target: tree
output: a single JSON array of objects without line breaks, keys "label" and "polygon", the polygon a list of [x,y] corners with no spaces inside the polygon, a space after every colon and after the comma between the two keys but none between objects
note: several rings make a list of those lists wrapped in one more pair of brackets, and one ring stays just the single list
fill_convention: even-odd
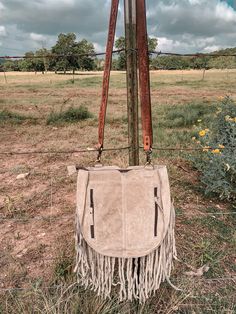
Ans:
[{"label": "tree", "polygon": [[94,59],[90,56],[86,56],[86,54],[94,54],[95,52],[94,46],[93,44],[88,42],[86,39],[83,39],[77,43],[76,46],[76,50],[75,48],[76,53],[82,55],[84,54],[84,56],[78,56],[77,59],[77,68],[85,70],[93,70],[95,67],[95,63]]},{"label": "tree", "polygon": [[[116,65],[118,70],[124,70],[126,67],[126,56],[124,51],[121,51],[119,55],[117,64]],[[158,43],[158,42],[157,38],[154,38],[148,37],[148,47],[149,51],[155,51],[157,47]],[[124,49],[125,49],[125,37],[122,36],[118,38],[115,43],[115,48],[119,50]]]},{"label": "tree", "polygon": [[27,72],[32,71],[36,71],[36,63],[34,57],[34,52],[30,51],[31,52],[26,52],[25,54],[25,58],[19,61],[19,65],[20,71],[25,71]]},{"label": "tree", "polygon": [[35,53],[35,57],[38,57],[36,58],[35,59],[35,70],[43,73],[48,71],[50,63],[50,58],[47,57],[51,55],[51,51],[50,51],[45,48],[44,48],[37,50]]},{"label": "tree", "polygon": [[76,36],[74,33],[70,33],[66,34],[61,33],[60,35],[59,33],[58,39],[55,46],[52,47],[52,53],[58,55],[63,55],[61,56],[57,56],[53,58],[56,66],[55,70],[63,70],[65,74],[67,70],[74,66],[75,66],[74,61],[74,57],[70,55],[75,54],[76,40]]},{"label": "tree", "polygon": [[3,71],[7,71],[5,72],[12,71],[19,71],[19,67],[18,62],[17,60],[13,61],[14,60],[9,60],[5,61],[2,65],[2,67]]},{"label": "tree", "polygon": [[56,56],[52,59],[51,64],[56,70],[63,70],[65,74],[67,70],[73,70],[73,73],[77,69],[81,69],[90,70],[94,69],[95,65],[94,61],[91,57],[86,55],[92,54],[95,52],[93,44],[84,39],[76,43],[76,35],[73,33],[66,34],[60,34],[57,41],[56,45],[52,47],[52,54],[63,55],[61,56]]}]

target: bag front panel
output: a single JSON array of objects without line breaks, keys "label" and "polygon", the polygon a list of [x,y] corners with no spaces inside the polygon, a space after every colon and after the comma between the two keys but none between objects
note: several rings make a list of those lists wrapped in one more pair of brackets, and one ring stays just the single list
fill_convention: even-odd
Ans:
[{"label": "bag front panel", "polygon": [[139,257],[147,255],[160,245],[168,228],[171,205],[168,179],[167,172],[165,167],[158,167],[153,170],[135,167],[135,169],[123,170],[104,169],[85,171],[80,169],[78,177],[77,202],[78,217],[81,231],[85,240],[94,250],[103,255],[114,257]]}]

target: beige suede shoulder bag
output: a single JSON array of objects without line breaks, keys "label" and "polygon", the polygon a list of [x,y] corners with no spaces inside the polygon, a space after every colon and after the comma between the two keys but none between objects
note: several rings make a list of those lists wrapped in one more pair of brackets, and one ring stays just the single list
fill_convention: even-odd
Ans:
[{"label": "beige suede shoulder bag", "polygon": [[[148,62],[148,51],[144,44],[147,40],[146,29],[145,0],[137,0],[138,49],[139,53],[140,98],[142,117],[144,149],[148,157],[148,164],[144,166],[129,167],[125,170],[115,166],[111,167],[99,167],[80,169],[78,173],[77,194],[77,216],[76,249],[77,253],[76,268],[79,283],[97,292],[99,296],[106,298],[111,296],[112,288],[117,289],[121,300],[137,300],[143,302],[158,290],[162,282],[166,280],[170,283],[169,279],[171,271],[173,258],[176,256],[174,230],[175,215],[171,200],[167,170],[165,166],[154,166],[150,164],[150,154],[152,146],[152,133],[150,92]],[[115,29],[119,0],[112,0],[112,6],[103,87],[103,94],[99,122],[99,161],[103,147],[105,119],[111,62],[111,53],[114,42]],[[144,59],[145,63],[141,65]]]}]

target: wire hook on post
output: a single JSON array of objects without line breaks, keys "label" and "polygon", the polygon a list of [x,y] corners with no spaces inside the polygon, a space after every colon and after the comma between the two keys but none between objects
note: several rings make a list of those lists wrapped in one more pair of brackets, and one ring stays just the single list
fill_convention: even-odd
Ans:
[{"label": "wire hook on post", "polygon": [[103,150],[103,148],[101,145],[98,149],[98,153],[97,158],[95,164],[99,165],[98,164],[100,165],[101,163],[101,158]]},{"label": "wire hook on post", "polygon": [[147,151],[146,152],[146,165],[151,165],[152,163],[152,148],[151,148]]}]

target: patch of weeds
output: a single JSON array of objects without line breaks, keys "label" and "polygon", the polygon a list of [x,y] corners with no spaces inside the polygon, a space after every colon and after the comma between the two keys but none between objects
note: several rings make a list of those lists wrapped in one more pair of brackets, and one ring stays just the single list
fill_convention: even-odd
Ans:
[{"label": "patch of weeds", "polygon": [[84,106],[81,106],[78,108],[71,107],[64,111],[58,112],[51,112],[47,119],[47,125],[53,124],[64,123],[72,123],[80,121],[86,120],[93,117],[93,113],[89,112],[88,108]]},{"label": "patch of weeds", "polygon": [[181,216],[182,220],[181,218],[181,223],[185,225],[194,226],[195,224],[193,220],[188,218],[182,218]]},{"label": "patch of weeds", "polygon": [[177,207],[176,209],[175,207],[176,216],[182,216],[184,213],[183,209],[179,207]]},{"label": "patch of weeds", "polygon": [[197,249],[199,253],[199,263],[200,265],[204,265],[208,264],[210,267],[209,271],[204,275],[208,278],[213,278],[218,276],[222,276],[224,273],[224,269],[221,264],[222,261],[226,253],[226,252],[222,250],[214,237],[209,238],[204,238],[201,242],[197,248]]},{"label": "patch of weeds", "polygon": [[125,124],[123,123],[127,124],[128,120],[127,116],[117,117],[109,117],[109,115],[106,119],[106,123],[110,124],[110,125]]},{"label": "patch of weeds", "polygon": [[0,124],[8,124],[6,123],[13,124],[21,124],[27,120],[37,121],[36,120],[36,119],[31,117],[22,115],[23,114],[14,113],[10,111],[6,110],[2,110],[1,112],[0,110]]},{"label": "patch of weeds", "polygon": [[23,209],[17,205],[16,206],[17,201],[8,195],[6,195],[4,199],[3,207],[2,207],[0,212],[2,213],[5,218],[23,217],[25,213],[25,209]]},{"label": "patch of weeds", "polygon": [[218,239],[226,241],[230,241],[231,239],[233,230],[232,230],[230,225],[214,217],[207,216],[209,217],[197,218],[196,221],[197,221],[203,226],[207,228],[211,233],[215,232]]},{"label": "patch of weeds", "polygon": [[235,187],[236,181],[236,160],[235,156],[236,138],[236,104],[234,100],[226,96],[218,106],[218,112],[214,115],[210,124],[199,125],[198,132],[194,139],[196,147],[203,150],[204,153],[193,156],[189,158],[192,163],[194,168],[199,171],[201,182],[204,188],[204,193],[209,196],[218,196],[219,199],[223,200],[227,200],[233,203],[236,201],[236,191]]},{"label": "patch of weeds", "polygon": [[70,79],[65,82],[61,82],[57,83],[58,88],[59,87],[67,85],[79,85],[81,87],[88,88],[97,87],[101,86],[102,82],[102,77],[87,77],[89,78],[84,78]]},{"label": "patch of weeds", "polygon": [[157,88],[161,86],[168,86],[171,84],[169,82],[157,81],[159,82],[153,81],[151,81],[151,88]]},{"label": "patch of weeds", "polygon": [[13,174],[17,174],[26,173],[30,172],[30,168],[28,166],[21,164],[23,165],[19,164],[17,165],[16,165],[11,169],[11,173]]},{"label": "patch of weeds", "polygon": [[233,291],[231,286],[226,284],[225,288],[220,290],[214,294],[203,294],[199,295],[199,302],[203,303],[205,308],[198,312],[198,313],[202,314],[209,313],[235,313],[236,309],[236,305],[234,301],[234,297],[235,289]]},{"label": "patch of weeds", "polygon": [[191,127],[196,124],[201,120],[208,121],[212,115],[216,110],[216,105],[207,105],[204,103],[189,103],[189,104],[169,106],[164,107],[162,110],[162,115],[163,115],[162,119],[159,119],[159,126],[171,128]]},{"label": "patch of weeds", "polygon": [[206,84],[206,82],[201,78],[200,80],[194,81],[188,80],[190,81],[185,80],[177,81],[174,83],[173,84],[173,85],[180,86],[186,86],[198,88],[203,86],[203,88]]},{"label": "patch of weeds", "polygon": [[72,271],[72,264],[73,264],[70,258],[63,255],[63,256],[60,257],[55,266],[54,271],[55,283],[62,281],[60,280],[65,280],[71,275]]},{"label": "patch of weeds", "polygon": [[[155,124],[154,127],[154,138],[158,144],[158,147],[168,147],[172,148],[179,147],[184,147],[188,146],[191,142],[191,138],[194,134],[194,130],[182,130],[170,129],[155,127]],[[161,152],[170,155],[170,151],[169,153],[168,151],[164,152]],[[178,150],[176,153],[180,153]],[[175,153],[173,152],[171,152],[171,153]]]}]

